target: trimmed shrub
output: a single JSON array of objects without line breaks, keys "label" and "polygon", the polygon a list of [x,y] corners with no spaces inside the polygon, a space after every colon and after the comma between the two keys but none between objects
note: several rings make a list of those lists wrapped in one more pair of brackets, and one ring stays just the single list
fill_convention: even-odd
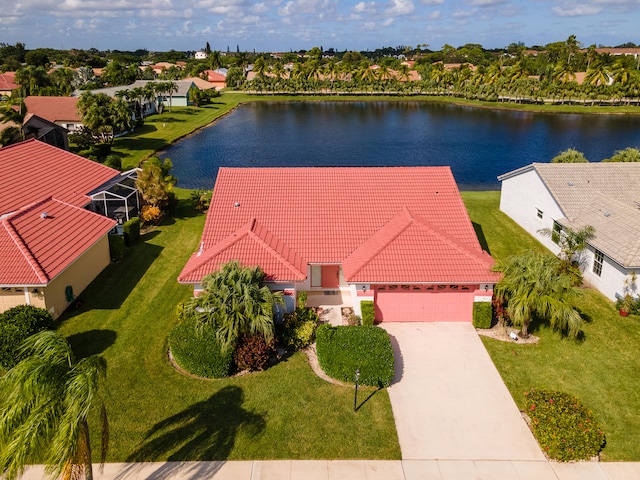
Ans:
[{"label": "trimmed shrub", "polygon": [[126,252],[126,247],[124,238],[118,235],[108,235],[109,246],[110,250],[110,254],[111,260],[115,262],[121,260],[125,256]]},{"label": "trimmed shrub", "polygon": [[492,306],[490,302],[475,302],[473,305],[473,324],[475,328],[487,329],[491,328],[492,322]]},{"label": "trimmed shrub", "polygon": [[367,301],[361,301],[362,325],[365,326],[373,326],[375,319],[375,310],[373,301],[365,300]]},{"label": "trimmed shrub", "polygon": [[386,387],[391,384],[394,374],[394,357],[393,350],[388,333],[384,330],[376,326],[347,326],[333,327],[327,323],[318,327],[316,334],[316,346],[319,363],[322,368],[328,375],[341,381],[353,383],[356,369],[360,370],[359,384]]},{"label": "trimmed shrub", "polygon": [[46,309],[27,305],[20,305],[0,313],[0,366],[7,370],[14,367],[18,362],[24,358],[20,351],[21,345],[25,339],[34,334],[46,330],[54,330],[54,324],[52,316]]},{"label": "trimmed shrub", "polygon": [[278,337],[282,345],[294,351],[296,351],[307,346],[313,342],[315,337],[315,333],[319,320],[317,313],[311,309],[303,307],[299,307],[292,312],[285,314],[282,325],[278,327]]},{"label": "trimmed shrub", "polygon": [[592,411],[587,408],[575,397],[565,393],[532,388],[525,396],[526,411],[531,421],[531,429],[541,447],[551,459],[565,462],[579,460],[587,460],[599,454],[605,444],[605,436],[598,422],[594,419]]},{"label": "trimmed shrub", "polygon": [[134,217],[124,223],[123,226],[124,241],[126,246],[131,246],[140,239],[140,228],[141,222],[139,217]]},{"label": "trimmed shrub", "polygon": [[259,335],[246,336],[240,338],[234,352],[233,357],[236,366],[239,371],[247,370],[254,371],[260,371],[265,369],[268,365],[270,360],[275,353],[275,340],[267,342],[263,335]]},{"label": "trimmed shrub", "polygon": [[232,348],[227,352],[222,352],[217,338],[213,329],[206,327],[196,330],[196,319],[188,319],[172,329],[169,336],[169,348],[176,363],[186,371],[201,377],[212,378],[221,378],[229,376],[233,354]]},{"label": "trimmed shrub", "polygon": [[120,157],[116,155],[111,154],[106,157],[104,161],[104,165],[117,170],[122,170],[122,161]]}]

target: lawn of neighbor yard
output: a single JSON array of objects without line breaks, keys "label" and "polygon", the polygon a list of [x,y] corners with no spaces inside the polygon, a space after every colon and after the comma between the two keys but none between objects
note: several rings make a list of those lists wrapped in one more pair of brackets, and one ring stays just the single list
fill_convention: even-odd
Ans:
[{"label": "lawn of neighbor yard", "polygon": [[[575,395],[592,410],[604,429],[607,443],[601,458],[608,461],[640,461],[640,356],[637,351],[640,344],[640,316],[621,317],[610,302],[595,290],[585,289],[575,305],[584,317],[584,338],[580,341],[565,339],[545,326],[534,323],[530,329],[531,333],[541,338],[537,346],[500,342],[482,336],[483,342],[517,404],[522,408],[524,404],[523,393],[533,387],[559,390]],[[512,221],[498,211],[499,192],[464,192],[463,196],[473,222],[482,229],[492,255],[497,259],[532,248],[541,251],[546,251]]]},{"label": "lawn of neighbor yard", "polygon": [[109,266],[79,297],[85,302],[78,311],[66,314],[60,330],[68,336],[79,355],[100,353],[107,359],[107,405],[110,423],[111,445],[108,462],[162,460],[367,458],[398,459],[400,454],[389,398],[386,390],[362,389],[358,401],[366,403],[353,413],[353,389],[329,384],[314,375],[303,353],[297,353],[284,362],[264,372],[223,380],[200,380],[186,377],[176,372],[167,361],[167,335],[176,322],[176,305],[191,296],[191,287],[177,284],[177,277],[189,256],[196,250],[206,216],[196,212],[185,191],[180,191],[180,205],[164,224],[143,237],[128,253],[124,260]]}]

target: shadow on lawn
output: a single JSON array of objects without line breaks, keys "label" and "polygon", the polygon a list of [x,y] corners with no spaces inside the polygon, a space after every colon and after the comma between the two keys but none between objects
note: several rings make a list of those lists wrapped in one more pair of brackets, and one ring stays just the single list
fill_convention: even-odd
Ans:
[{"label": "shadow on lawn", "polygon": [[78,358],[84,358],[89,356],[103,353],[107,348],[114,344],[118,334],[112,330],[102,330],[94,329],[69,336],[68,339],[73,351]]},{"label": "shadow on lawn", "polygon": [[143,443],[126,461],[131,462],[146,462],[166,459],[171,462],[178,461],[206,461],[227,459],[234,446],[236,436],[239,431],[254,437],[264,430],[265,424],[263,416],[241,408],[244,398],[243,390],[236,386],[226,386],[206,400],[192,405],[188,408],[154,425],[147,433]]},{"label": "shadow on lawn", "polygon": [[490,254],[491,256],[491,253],[485,236],[481,225],[474,222],[472,222],[472,224],[479,242],[483,250]]}]

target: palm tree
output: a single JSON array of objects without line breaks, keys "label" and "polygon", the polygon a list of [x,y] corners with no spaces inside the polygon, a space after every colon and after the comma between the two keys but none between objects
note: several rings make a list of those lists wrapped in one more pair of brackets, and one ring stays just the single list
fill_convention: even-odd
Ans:
[{"label": "palm tree", "polygon": [[558,273],[558,260],[551,256],[531,252],[523,255],[513,256],[495,266],[496,270],[503,272],[503,277],[493,290],[497,299],[506,305],[507,311],[513,324],[521,327],[520,335],[524,338],[528,337],[528,331],[531,320],[536,317],[549,322],[553,329],[565,332],[570,336],[577,337],[581,326],[581,318],[578,312],[570,305],[577,292],[571,285],[571,279],[566,274]]},{"label": "palm tree", "polygon": [[565,227],[559,232],[549,228],[545,228],[537,231],[544,236],[551,238],[557,243],[560,248],[559,258],[568,262],[573,262],[577,254],[585,250],[589,241],[595,237],[595,230],[593,226],[587,225],[577,231],[569,227]]},{"label": "palm tree", "polygon": [[216,50],[216,51],[211,52],[209,55],[209,63],[211,70],[216,70],[222,67],[222,61],[220,53],[221,52]]},{"label": "palm tree", "polygon": [[[24,120],[27,113],[26,106],[22,100],[20,100],[17,106],[7,105],[0,110],[0,123],[11,123],[15,124],[15,127],[10,127],[6,129],[12,132],[12,136],[18,133],[21,140],[25,140],[25,134],[23,126]],[[6,139],[2,141],[8,141]],[[4,142],[3,145],[7,145]],[[9,133],[6,134],[8,137]]]},{"label": "palm tree", "polygon": [[185,306],[185,311],[190,315],[194,315],[200,328],[213,327],[224,351],[234,347],[236,340],[243,335],[263,335],[266,341],[270,341],[273,337],[273,312],[274,306],[283,304],[283,298],[281,292],[272,292],[264,283],[266,278],[265,274],[260,267],[243,267],[238,261],[232,261],[224,265],[215,273],[205,276],[202,282],[204,290],[200,295],[191,299]]},{"label": "palm tree", "polygon": [[12,480],[22,475],[27,465],[43,462],[47,465],[47,472],[53,476],[71,480],[93,478],[88,418],[89,413],[98,406],[100,411],[102,438],[102,464],[106,457],[108,441],[108,425],[106,412],[101,394],[101,385],[106,375],[106,362],[102,357],[95,355],[77,361],[66,339],[56,331],[44,331],[28,338],[24,343],[24,351],[30,355],[5,374],[0,381],[0,470],[7,480]]},{"label": "palm tree", "polygon": [[582,152],[572,148],[566,150],[561,152],[554,157],[552,159],[550,163],[588,163],[588,161]]},{"label": "palm tree", "polygon": [[598,60],[593,61],[587,69],[585,80],[586,83],[593,86],[604,85],[608,85],[610,76],[609,68],[601,60],[597,59]]}]

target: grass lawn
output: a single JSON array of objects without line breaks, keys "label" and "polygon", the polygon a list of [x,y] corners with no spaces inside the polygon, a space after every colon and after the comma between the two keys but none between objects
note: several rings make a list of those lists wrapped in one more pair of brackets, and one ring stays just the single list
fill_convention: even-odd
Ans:
[{"label": "grass lawn", "polygon": [[353,389],[325,383],[313,374],[303,353],[299,353],[265,372],[225,380],[200,380],[182,376],[171,367],[167,359],[167,335],[175,323],[175,306],[190,297],[191,287],[177,284],[176,278],[190,254],[196,250],[206,216],[197,213],[186,197],[188,192],[179,191],[182,200],[172,216],[162,226],[147,234],[119,263],[110,265],[79,297],[85,302],[79,310],[65,315],[60,330],[69,337],[79,355],[101,353],[108,362],[108,393],[107,402],[111,431],[110,462],[175,460],[363,458],[398,459],[400,452],[387,390],[363,390],[359,396],[360,402],[369,397],[356,414],[353,410]]},{"label": "grass lawn", "polygon": [[[588,407],[593,410],[597,419],[602,423],[607,442],[601,458],[610,461],[640,461],[640,364],[638,349],[640,342],[640,316],[620,317],[612,303],[595,290],[585,289],[576,305],[585,320],[583,328],[584,338],[580,341],[565,339],[545,326],[534,322],[529,331],[540,338],[539,344],[534,346],[512,343],[506,343],[483,337],[482,340],[516,402],[522,408],[524,404],[523,393],[533,387],[555,389],[575,395]],[[484,234],[492,255],[497,259],[531,248],[545,252],[541,245],[498,210],[499,192],[469,192],[462,194],[472,219]]]}]

